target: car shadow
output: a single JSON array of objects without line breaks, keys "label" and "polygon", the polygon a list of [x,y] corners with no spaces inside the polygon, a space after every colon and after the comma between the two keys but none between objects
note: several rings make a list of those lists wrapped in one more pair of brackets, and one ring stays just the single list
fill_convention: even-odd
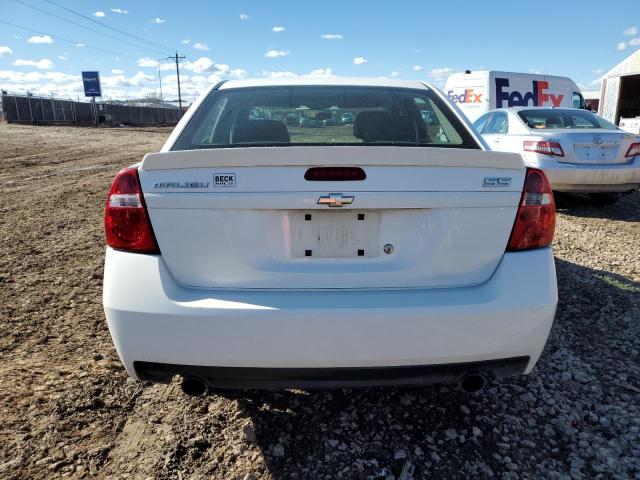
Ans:
[{"label": "car shadow", "polygon": [[[592,412],[601,404],[635,396],[640,390],[640,380],[629,373],[638,366],[631,353],[640,351],[640,284],[622,276],[556,259],[559,287],[559,303],[553,328],[541,358],[531,375],[491,382],[480,394],[468,395],[451,386],[416,388],[376,388],[323,391],[226,391],[223,395],[234,399],[252,427],[251,441],[260,449],[271,478],[485,478],[495,475],[501,478],[516,478],[506,472],[518,471],[521,478],[540,478],[553,469],[568,475],[574,467],[569,452],[587,452],[628,431],[629,418],[612,416],[606,423]],[[587,477],[595,476],[599,468],[607,469],[607,459],[594,453],[588,462],[577,469]],[[578,431],[589,437],[588,447],[579,447]]]},{"label": "car shadow", "polygon": [[609,204],[601,204],[587,195],[554,192],[557,210],[562,213],[578,217],[594,217],[633,222],[640,222],[640,192],[636,192],[622,195],[616,202]]}]

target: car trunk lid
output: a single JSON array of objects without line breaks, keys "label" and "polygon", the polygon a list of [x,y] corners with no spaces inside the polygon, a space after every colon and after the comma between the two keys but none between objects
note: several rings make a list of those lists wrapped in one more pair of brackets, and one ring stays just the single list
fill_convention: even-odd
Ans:
[{"label": "car trunk lid", "polygon": [[[275,147],[227,148],[147,154],[140,168],[140,178],[151,221],[165,263],[176,279],[184,285],[207,288],[312,289],[369,288],[440,288],[479,284],[489,278],[502,258],[518,207],[525,171],[520,155],[487,151],[443,148],[333,146],[325,147]],[[357,166],[367,174],[362,181],[307,181],[304,175],[310,167]]]},{"label": "car trunk lid", "polygon": [[600,129],[590,129],[587,133],[574,130],[570,131],[565,130],[561,131],[549,132],[549,140],[557,140],[562,146],[566,156],[558,158],[558,162],[565,163],[590,164],[612,164],[627,163],[630,159],[624,156],[632,141],[630,135],[623,132]]}]

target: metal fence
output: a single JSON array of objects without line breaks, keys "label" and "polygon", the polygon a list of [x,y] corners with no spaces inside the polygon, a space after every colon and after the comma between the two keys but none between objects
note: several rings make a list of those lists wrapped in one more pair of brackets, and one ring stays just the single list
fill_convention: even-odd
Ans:
[{"label": "metal fence", "polygon": [[89,125],[99,123],[115,125],[119,124],[132,125],[175,125],[180,117],[180,109],[165,107],[146,107],[101,103],[90,103],[44,97],[9,95],[2,95],[2,111],[3,119],[8,122],[45,123],[58,123],[81,124]]}]

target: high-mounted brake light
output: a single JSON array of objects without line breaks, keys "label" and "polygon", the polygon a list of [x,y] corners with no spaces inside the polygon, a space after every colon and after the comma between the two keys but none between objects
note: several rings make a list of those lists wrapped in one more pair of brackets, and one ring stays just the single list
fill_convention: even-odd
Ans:
[{"label": "high-mounted brake light", "polygon": [[524,141],[523,145],[524,151],[539,153],[547,155],[563,157],[564,156],[564,152],[560,144],[561,143],[550,141]]},{"label": "high-mounted brake light", "polygon": [[625,155],[625,158],[630,158],[636,156],[640,156],[640,143],[632,143],[627,151]]},{"label": "high-mounted brake light", "polygon": [[160,253],[158,248],[146,208],[136,168],[125,168],[117,174],[109,191],[105,213],[105,228],[107,245],[116,249],[142,253]]},{"label": "high-mounted brake light", "polygon": [[359,167],[312,167],[307,170],[304,177],[308,181],[361,181],[366,179],[366,175],[363,169]]},{"label": "high-mounted brake light", "polygon": [[555,202],[550,184],[542,170],[527,168],[522,196],[507,248],[508,252],[543,247],[549,245],[553,240],[556,218]]}]

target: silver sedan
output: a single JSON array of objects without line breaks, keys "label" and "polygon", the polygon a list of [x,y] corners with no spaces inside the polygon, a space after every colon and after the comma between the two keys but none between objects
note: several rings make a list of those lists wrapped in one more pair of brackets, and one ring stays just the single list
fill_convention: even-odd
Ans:
[{"label": "silver sedan", "polygon": [[589,193],[600,199],[614,199],[621,193],[636,191],[640,186],[640,136],[625,132],[606,120],[591,112],[582,109],[537,107],[516,107],[489,111],[473,123],[492,150],[521,153],[527,166],[543,169],[555,191]]}]

